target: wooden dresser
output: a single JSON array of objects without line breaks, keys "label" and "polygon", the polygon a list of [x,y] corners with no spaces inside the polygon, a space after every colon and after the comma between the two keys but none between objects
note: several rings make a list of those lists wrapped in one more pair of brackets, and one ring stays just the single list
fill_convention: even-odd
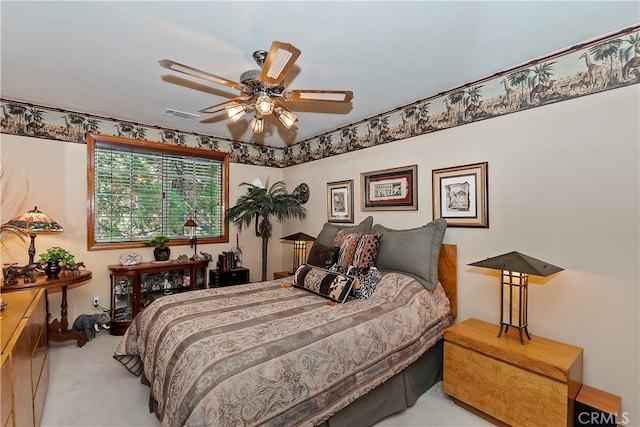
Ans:
[{"label": "wooden dresser", "polygon": [[0,385],[1,403],[0,427],[15,426],[39,426],[47,393],[49,380],[49,362],[48,357],[46,295],[44,289],[1,293],[0,296],[7,304],[6,308],[0,312],[0,327],[2,344]]},{"label": "wooden dresser", "polygon": [[457,403],[498,425],[531,426],[565,426],[573,424],[574,400],[582,385],[583,365],[583,349],[534,335],[530,341],[526,340],[524,346],[520,343],[517,329],[512,328],[498,339],[499,326],[475,319],[469,319],[445,330],[443,391],[454,398]]}]

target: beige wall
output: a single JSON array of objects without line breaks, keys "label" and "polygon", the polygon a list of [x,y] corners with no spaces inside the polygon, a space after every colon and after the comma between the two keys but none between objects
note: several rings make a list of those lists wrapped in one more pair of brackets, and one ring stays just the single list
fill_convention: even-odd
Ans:
[{"label": "beige wall", "polygon": [[[119,255],[126,251],[116,250],[87,251],[86,212],[87,189],[86,160],[86,145],[1,134],[0,142],[2,169],[6,172],[2,178],[0,224],[36,206],[65,227],[62,233],[38,235],[36,239],[36,258],[50,246],[61,246],[73,253],[78,261],[83,261],[93,274],[92,281],[80,287],[75,288],[68,293],[69,304],[68,317],[71,322],[80,314],[96,312],[91,302],[94,295],[100,296],[100,306],[108,308],[110,296],[109,270],[105,266],[119,263]],[[247,188],[238,186],[242,182],[252,182],[256,177],[269,184],[282,179],[283,169],[250,166],[231,163],[230,168],[230,205]],[[251,270],[251,280],[256,281],[261,278],[261,241],[252,230],[240,233],[240,244],[244,254],[244,265]],[[28,263],[27,249],[29,244],[13,237],[0,247],[0,259],[2,263],[17,262],[21,265]],[[281,267],[283,244],[276,238],[269,243],[269,277]],[[217,260],[217,254],[231,249],[236,244],[237,228],[231,227],[229,244],[198,245],[198,251],[210,252]],[[50,310],[55,318],[60,316],[60,293],[50,296]],[[194,250],[186,246],[172,246],[172,258],[182,254],[192,255]],[[144,247],[137,250],[147,262],[153,259],[152,248]],[[274,236],[281,237],[282,224],[275,223]],[[215,269],[215,262],[208,267]]]},{"label": "beige wall", "polygon": [[[276,226],[269,247],[269,278],[273,272],[290,268],[292,249],[277,238],[300,230],[315,236],[326,221],[326,182],[354,179],[355,217],[357,223],[370,213],[360,211],[359,172],[417,164],[419,211],[372,212],[376,221],[394,229],[421,225],[431,220],[431,169],[489,161],[489,229],[449,228],[445,240],[458,245],[459,267],[459,320],[474,317],[498,323],[499,293],[497,276],[493,271],[468,267],[467,263],[515,250],[565,268],[563,272],[546,279],[531,277],[529,325],[532,333],[584,347],[584,382],[623,396],[623,411],[629,412],[630,425],[640,425],[639,340],[640,132],[640,97],[637,85],[577,99],[293,167],[284,170],[231,164],[231,205],[243,190],[237,186],[241,181],[285,179],[290,190],[303,181],[311,188],[307,219]],[[120,251],[86,251],[86,173],[85,146],[21,137],[1,135],[0,147],[3,169],[1,223],[36,205],[63,225],[66,231],[56,235],[41,235],[36,239],[37,253],[57,244],[70,250],[94,272],[94,279],[88,284],[70,291],[69,318],[92,311],[91,296],[100,295],[103,307],[108,305],[109,291],[108,264],[117,263]],[[260,242],[250,231],[241,233],[240,242],[253,281],[260,279]],[[3,249],[2,262],[26,262],[26,245],[14,240]],[[203,245],[202,250],[216,254],[233,246],[237,231],[233,229],[229,245]],[[59,296],[51,296],[51,313],[58,316]],[[152,256],[150,247],[139,250],[147,260]],[[191,254],[188,246],[174,252]]]},{"label": "beige wall", "polygon": [[[301,231],[316,235],[326,220],[326,182],[354,179],[355,221],[360,221],[370,213],[360,211],[360,172],[418,164],[418,211],[372,212],[376,221],[392,228],[407,228],[421,225],[431,220],[431,169],[488,161],[490,229],[449,228],[444,241],[458,245],[459,269],[459,321],[471,317],[499,323],[499,289],[497,272],[466,266],[472,262],[515,250],[564,268],[562,272],[547,279],[530,277],[529,328],[532,333],[584,347],[584,379],[586,383],[623,396],[623,410],[628,411],[632,425],[640,425],[639,404],[639,282],[640,186],[639,182],[640,100],[638,85],[530,110],[285,169],[285,180],[290,183],[308,182],[311,189],[310,214]],[[287,233],[298,229],[286,224]]]}]

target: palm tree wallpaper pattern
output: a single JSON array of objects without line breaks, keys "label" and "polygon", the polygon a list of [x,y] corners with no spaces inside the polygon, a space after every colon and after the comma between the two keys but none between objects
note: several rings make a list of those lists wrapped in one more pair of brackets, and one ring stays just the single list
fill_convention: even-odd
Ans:
[{"label": "palm tree wallpaper pattern", "polygon": [[416,102],[325,134],[314,137],[283,149],[257,146],[223,138],[186,132],[182,132],[100,117],[25,104],[10,100],[0,100],[2,112],[0,132],[69,142],[84,143],[86,132],[107,134],[143,140],[196,147],[229,152],[231,162],[274,167],[285,167],[414,136],[420,135],[595,93],[640,83],[640,26],[636,26],[591,42],[576,46],[554,55],[531,61],[527,64]]}]

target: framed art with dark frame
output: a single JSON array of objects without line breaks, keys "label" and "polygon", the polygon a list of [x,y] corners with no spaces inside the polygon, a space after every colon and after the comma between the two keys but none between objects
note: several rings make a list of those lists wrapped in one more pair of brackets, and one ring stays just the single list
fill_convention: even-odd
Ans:
[{"label": "framed art with dark frame", "polygon": [[479,163],[432,170],[433,206],[433,219],[442,218],[446,219],[448,227],[470,227],[489,228],[488,207],[488,162]]},{"label": "framed art with dark frame", "polygon": [[409,166],[375,171],[371,172],[361,173],[361,196],[362,198],[361,211],[387,210],[418,210],[417,195],[417,165]]},{"label": "framed art with dark frame", "polygon": [[328,222],[345,223],[354,223],[353,206],[353,180],[346,180],[344,181],[340,181],[327,183],[327,212]]}]

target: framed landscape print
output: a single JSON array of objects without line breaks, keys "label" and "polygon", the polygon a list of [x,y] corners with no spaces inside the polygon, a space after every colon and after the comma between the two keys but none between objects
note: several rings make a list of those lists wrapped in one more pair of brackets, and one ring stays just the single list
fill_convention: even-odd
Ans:
[{"label": "framed landscape print", "polygon": [[328,222],[347,223],[353,223],[353,180],[344,180],[346,181],[331,182],[327,184],[327,210]]},{"label": "framed landscape print", "polygon": [[361,209],[364,211],[383,210],[417,210],[417,165],[411,165],[411,166],[361,173],[361,194],[362,200]]},{"label": "framed landscape print", "polygon": [[487,176],[488,162],[480,163],[448,168],[432,170],[433,206],[433,219],[445,218],[448,226],[457,227],[478,227],[489,228],[488,213],[488,187]]}]

